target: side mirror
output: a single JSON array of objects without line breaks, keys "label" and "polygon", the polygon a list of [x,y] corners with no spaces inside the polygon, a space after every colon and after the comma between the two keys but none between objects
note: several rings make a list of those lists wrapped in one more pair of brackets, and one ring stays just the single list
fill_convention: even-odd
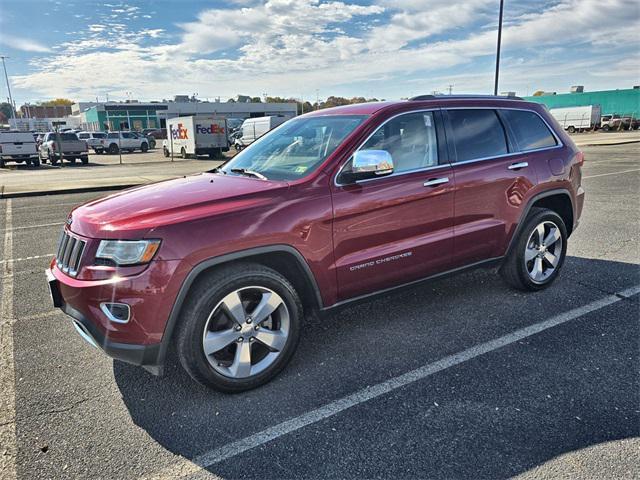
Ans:
[{"label": "side mirror", "polygon": [[351,171],[343,173],[344,179],[349,183],[360,180],[378,177],[388,175],[393,173],[394,167],[393,160],[389,152],[385,150],[360,150],[354,153],[352,162]]}]

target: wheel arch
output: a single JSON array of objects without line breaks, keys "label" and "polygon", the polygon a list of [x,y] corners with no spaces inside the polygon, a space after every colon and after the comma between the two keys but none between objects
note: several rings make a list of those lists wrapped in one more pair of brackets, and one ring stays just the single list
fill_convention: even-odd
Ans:
[{"label": "wheel arch", "polygon": [[158,355],[156,368],[150,369],[154,373],[161,373],[179,316],[188,293],[199,278],[215,267],[243,262],[251,262],[258,263],[276,270],[291,282],[298,293],[305,309],[321,309],[323,305],[321,295],[314,276],[308,264],[300,252],[292,246],[282,244],[254,248],[231,253],[205,260],[196,265],[187,275],[177,296],[166,324]]},{"label": "wheel arch", "polygon": [[527,203],[519,220],[518,225],[511,238],[505,257],[509,255],[514,247],[525,223],[527,217],[531,209],[535,207],[543,208],[547,208],[556,212],[563,220],[566,226],[568,235],[571,235],[574,225],[574,207],[572,197],[568,190],[564,189],[554,189],[537,194],[532,197]]}]

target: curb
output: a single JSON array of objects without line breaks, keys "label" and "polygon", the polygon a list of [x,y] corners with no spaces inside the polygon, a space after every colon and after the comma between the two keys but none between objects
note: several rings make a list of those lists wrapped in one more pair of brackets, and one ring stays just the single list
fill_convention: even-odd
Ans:
[{"label": "curb", "polygon": [[120,184],[90,187],[82,187],[66,189],[42,191],[32,191],[8,193],[4,193],[4,185],[0,191],[0,199],[18,198],[39,196],[68,194],[98,192],[124,189],[140,185],[142,183],[136,183],[134,184]]},{"label": "curb", "polygon": [[625,144],[640,143],[640,139],[636,139],[632,140],[622,140],[614,142],[606,143],[597,143],[579,144],[575,144],[579,147],[589,147],[608,146],[621,145]]}]

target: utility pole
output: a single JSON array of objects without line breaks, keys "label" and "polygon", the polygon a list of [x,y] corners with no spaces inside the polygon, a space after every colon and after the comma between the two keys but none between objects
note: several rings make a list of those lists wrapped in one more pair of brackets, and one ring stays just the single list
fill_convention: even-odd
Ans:
[{"label": "utility pole", "polygon": [[7,87],[9,98],[9,102],[11,106],[12,119],[16,119],[15,112],[15,108],[10,88],[10,85],[8,77],[6,68],[5,59],[10,57],[8,57],[0,54],[0,58],[2,59],[3,68]]},{"label": "utility pole", "polygon": [[320,90],[316,89],[316,110],[319,110],[319,91]]},{"label": "utility pole", "polygon": [[503,12],[504,0],[500,0],[499,18],[497,42],[496,61],[495,79],[494,86],[494,95],[498,95],[499,70],[500,57],[501,41],[502,28],[503,18]]},{"label": "utility pole", "polygon": [[449,84],[448,87],[448,94],[451,95],[452,95],[452,90],[454,85],[453,84]]}]

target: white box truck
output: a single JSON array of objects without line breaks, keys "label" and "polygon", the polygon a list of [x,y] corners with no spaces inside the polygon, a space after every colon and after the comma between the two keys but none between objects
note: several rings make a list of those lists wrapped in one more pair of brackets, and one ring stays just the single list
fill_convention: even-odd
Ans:
[{"label": "white box truck", "polygon": [[276,116],[269,116],[250,118],[245,120],[240,128],[241,134],[234,139],[234,148],[239,151],[252,143],[257,139],[269,131],[285,122],[288,118],[278,115]]},{"label": "white box truck", "polygon": [[222,117],[210,116],[186,116],[167,119],[167,139],[163,141],[163,150],[165,157],[169,157],[172,153],[186,159],[190,156],[207,155],[211,158],[220,158],[223,152],[229,151],[229,145],[226,119]]},{"label": "white box truck", "polygon": [[600,105],[589,105],[587,106],[582,106],[558,108],[554,108],[549,110],[552,116],[559,122],[562,127],[570,133],[580,131],[591,130],[599,124],[600,120]]}]

